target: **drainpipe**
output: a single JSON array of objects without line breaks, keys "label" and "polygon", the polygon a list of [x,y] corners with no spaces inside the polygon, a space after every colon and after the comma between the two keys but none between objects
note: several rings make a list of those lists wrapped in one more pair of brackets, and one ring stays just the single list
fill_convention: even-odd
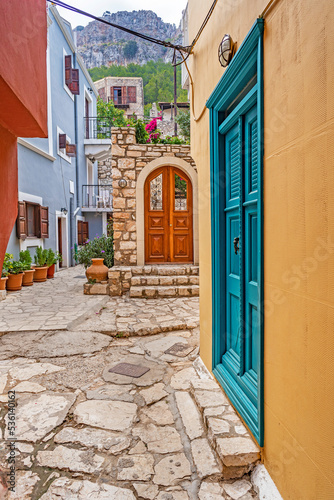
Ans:
[{"label": "drainpipe", "polygon": [[72,196],[71,195],[70,200],[69,210],[70,224],[70,252],[71,250],[70,263],[72,267],[74,265],[73,256],[73,252],[71,249],[74,248],[74,241],[75,229],[74,210],[74,197]]},{"label": "drainpipe", "polygon": [[[80,203],[79,194],[79,165],[78,157],[79,153],[78,134],[78,124],[77,99],[77,95],[74,95],[74,109],[75,131],[75,143],[77,147],[76,166],[76,201],[78,208]],[[73,54],[74,67],[76,67],[76,53]]]}]

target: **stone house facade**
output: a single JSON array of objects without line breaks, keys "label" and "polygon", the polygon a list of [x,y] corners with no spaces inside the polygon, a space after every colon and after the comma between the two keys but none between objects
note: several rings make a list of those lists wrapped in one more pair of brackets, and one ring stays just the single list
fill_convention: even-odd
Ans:
[{"label": "stone house facade", "polygon": [[[164,173],[165,169],[173,169],[173,177],[177,171],[188,180],[188,191],[193,193],[188,202],[190,206],[192,249],[191,258],[187,261],[189,265],[194,266],[198,265],[198,213],[197,172],[195,163],[190,154],[190,145],[136,144],[135,130],[133,127],[113,127],[111,131],[112,141],[112,159],[104,162],[99,162],[99,178],[105,182],[110,178],[113,188],[113,203],[114,251],[114,267],[109,272],[110,295],[120,295],[129,290],[132,277],[141,273],[141,271],[135,271],[135,268],[149,268],[145,251],[147,225],[145,211],[147,212],[144,197],[147,182],[155,175],[155,171]],[[178,262],[173,260],[167,264],[175,264],[176,269]],[[154,267],[159,266],[160,260]],[[190,274],[195,271],[189,270]],[[182,213],[177,211],[177,215]]]},{"label": "stone house facade", "polygon": [[108,102],[112,100],[117,108],[124,110],[126,116],[130,117],[135,114],[137,118],[144,118],[144,100],[143,81],[141,77],[106,77],[95,82],[94,84],[98,91],[101,98],[104,102]]}]

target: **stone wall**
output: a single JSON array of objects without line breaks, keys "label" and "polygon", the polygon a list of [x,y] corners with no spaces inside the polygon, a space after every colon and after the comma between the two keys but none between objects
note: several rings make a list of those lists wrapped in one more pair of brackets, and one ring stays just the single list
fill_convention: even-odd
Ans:
[{"label": "stone wall", "polygon": [[[113,199],[114,238],[115,266],[130,266],[137,265],[137,224],[136,201],[136,189],[138,176],[145,166],[153,160],[162,157],[166,157],[166,165],[170,164],[168,158],[178,157],[189,164],[196,170],[195,163],[190,155],[190,145],[136,144],[135,129],[131,127],[124,127],[118,128],[112,127],[112,158],[111,162],[112,172]],[[109,168],[108,163],[100,162],[99,172],[106,176]],[[122,178],[128,184],[122,188],[118,185]]]}]

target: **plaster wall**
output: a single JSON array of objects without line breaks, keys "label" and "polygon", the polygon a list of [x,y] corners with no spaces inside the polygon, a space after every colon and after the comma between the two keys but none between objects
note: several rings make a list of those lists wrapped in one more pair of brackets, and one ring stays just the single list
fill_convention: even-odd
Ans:
[{"label": "plaster wall", "polygon": [[[310,0],[277,0],[265,18],[264,50],[264,224],[265,364],[265,438],[262,460],[285,500],[333,498],[334,456],[332,444],[334,436],[333,404],[334,382],[333,364],[334,290],[333,284],[334,222],[334,145],[334,66],[331,61],[334,50],[334,4],[325,0],[316,3]],[[225,33],[229,33],[239,46],[268,1],[237,0],[218,3],[189,60],[195,90],[191,97],[194,101],[195,115],[199,116],[208,98],[224,72],[218,61],[218,46]],[[192,121],[191,150],[199,172],[199,249],[201,273],[200,290],[201,330],[201,357],[208,368],[212,369],[210,187],[209,114],[206,110],[200,121]],[[189,0],[189,40],[193,39],[211,5],[211,0],[197,1]]]}]

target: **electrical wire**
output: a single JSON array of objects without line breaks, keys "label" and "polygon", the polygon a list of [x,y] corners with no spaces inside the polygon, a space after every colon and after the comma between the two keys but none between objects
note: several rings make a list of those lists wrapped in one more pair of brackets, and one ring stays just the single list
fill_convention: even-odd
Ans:
[{"label": "electrical wire", "polygon": [[184,63],[186,69],[189,76],[191,88],[192,97],[191,101],[192,109],[192,116],[195,122],[197,122],[202,118],[204,114],[207,109],[206,106],[204,106],[199,116],[197,118],[196,116],[194,106],[195,99],[194,86],[192,76],[189,69],[186,61],[190,54],[188,54],[186,58],[184,58],[182,53],[180,52],[182,59],[181,63]]},{"label": "electrical wire", "polygon": [[134,31],[123,26],[118,25],[114,23],[110,22],[103,18],[95,16],[94,15],[82,10],[67,4],[61,0],[46,0],[50,3],[74,12],[91,18],[95,20],[115,28],[123,31],[132,35],[143,39],[149,42],[161,45],[165,47],[175,49],[186,53],[190,53],[191,47],[189,46],[175,45],[170,42],[154,38],[144,34]]},{"label": "electrical wire", "polygon": [[210,8],[208,13],[203,22],[194,39],[191,45],[190,46],[190,53],[191,53],[199,38],[204,29],[212,14],[216,5],[218,2],[218,0],[214,0],[214,1]]}]

